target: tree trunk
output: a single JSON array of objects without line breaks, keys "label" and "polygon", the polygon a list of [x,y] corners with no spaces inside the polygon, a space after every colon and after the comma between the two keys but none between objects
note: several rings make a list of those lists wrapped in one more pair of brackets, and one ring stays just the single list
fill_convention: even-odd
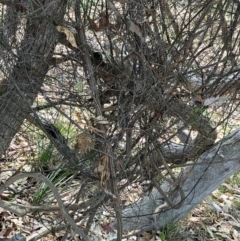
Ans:
[{"label": "tree trunk", "polygon": [[[240,128],[221,141],[216,145],[201,155],[192,167],[186,167],[179,176],[179,182],[174,185],[163,184],[161,187],[165,193],[175,189],[175,195],[172,199],[173,206],[167,205],[164,199],[157,189],[154,188],[150,195],[144,198],[135,204],[128,207],[123,210],[123,231],[141,230],[155,228],[159,229],[164,227],[169,223],[173,223],[178,221],[187,215],[195,206],[199,204],[209,195],[215,190],[229,177],[240,169]],[[184,193],[184,197],[183,201],[178,191],[180,186]],[[112,222],[112,228],[116,227],[116,222]],[[181,201],[180,208],[176,208]]]},{"label": "tree trunk", "polygon": [[[32,11],[32,7],[36,7],[34,14],[29,14],[26,4],[20,9],[25,12],[28,17],[25,28],[24,36],[20,48],[17,52],[17,60],[15,66],[13,67],[8,79],[7,78],[3,83],[6,87],[3,93],[1,91],[0,102],[0,157],[4,154],[14,136],[19,130],[24,120],[31,110],[31,107],[42,85],[46,74],[49,68],[49,62],[51,58],[57,41],[56,40],[57,34],[53,22],[58,22],[63,19],[67,1],[59,0],[53,2],[49,0],[41,0],[41,7],[38,7],[29,3],[29,11]],[[18,1],[7,2],[8,7],[16,8],[21,3]],[[0,3],[6,4],[7,1],[0,1]]]}]

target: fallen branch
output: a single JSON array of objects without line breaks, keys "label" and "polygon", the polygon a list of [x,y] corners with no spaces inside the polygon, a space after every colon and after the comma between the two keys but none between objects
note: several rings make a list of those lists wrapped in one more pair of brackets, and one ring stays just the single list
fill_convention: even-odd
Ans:
[{"label": "fallen branch", "polygon": [[[166,193],[170,193],[171,203],[176,206],[181,200],[182,204],[179,209],[175,209],[167,205],[163,205],[166,201],[157,189],[153,189],[150,195],[145,197],[138,202],[125,208],[122,213],[123,227],[123,231],[131,231],[135,230],[138,234],[141,230],[158,229],[164,228],[169,223],[175,223],[184,217],[197,205],[221,185],[229,177],[240,169],[240,128],[231,134],[216,145],[201,155],[193,165],[184,169],[178,177],[178,182],[171,185],[167,183],[161,185],[161,189]],[[178,193],[179,186],[183,190],[185,198],[186,199],[182,200],[179,192]],[[113,222],[111,226],[116,229],[116,222]],[[170,191],[174,189],[174,193]]]}]

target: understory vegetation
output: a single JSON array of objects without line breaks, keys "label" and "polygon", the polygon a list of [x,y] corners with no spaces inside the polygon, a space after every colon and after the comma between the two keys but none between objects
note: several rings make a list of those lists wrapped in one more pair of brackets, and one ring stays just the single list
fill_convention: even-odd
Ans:
[{"label": "understory vegetation", "polygon": [[239,29],[240,2],[225,0],[181,1],[169,0],[137,1],[129,0],[89,0],[54,0],[23,1],[19,0],[0,0],[0,150],[1,162],[0,211],[1,215],[0,236],[10,241],[39,240],[224,240],[239,240],[239,212],[240,208],[239,191],[240,150],[239,107],[239,69]]}]

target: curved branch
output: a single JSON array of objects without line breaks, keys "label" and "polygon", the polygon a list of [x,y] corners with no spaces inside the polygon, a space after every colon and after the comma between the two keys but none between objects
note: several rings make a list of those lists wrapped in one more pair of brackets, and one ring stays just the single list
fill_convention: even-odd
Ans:
[{"label": "curved branch", "polygon": [[69,215],[66,210],[59,194],[56,188],[47,177],[46,177],[40,173],[20,173],[8,179],[5,183],[6,184],[1,185],[0,190],[0,194],[2,194],[11,184],[20,179],[28,177],[33,178],[39,179],[46,183],[49,187],[53,193],[55,197],[61,211],[61,213],[66,220],[74,229],[82,238],[83,240],[87,241],[89,240],[87,236],[85,235],[83,230],[78,227],[74,221]]}]

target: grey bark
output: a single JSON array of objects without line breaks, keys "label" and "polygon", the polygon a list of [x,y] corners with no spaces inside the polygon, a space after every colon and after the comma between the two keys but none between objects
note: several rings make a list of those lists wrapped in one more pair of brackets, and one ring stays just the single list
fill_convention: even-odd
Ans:
[{"label": "grey bark", "polygon": [[[181,203],[180,208],[176,209],[167,205],[164,199],[158,191],[154,188],[149,196],[145,197],[138,202],[125,208],[122,213],[123,217],[123,230],[128,231],[132,230],[139,231],[139,230],[155,228],[159,229],[164,227],[169,223],[173,223],[178,221],[187,215],[194,207],[200,203],[210,194],[216,189],[229,177],[240,169],[240,129],[238,129],[207,151],[203,153],[193,165],[193,166],[185,168],[178,178],[178,182],[171,186],[166,183],[161,186],[165,193],[171,193],[175,188],[174,196],[172,196],[172,203],[177,206],[181,201],[181,197],[177,190],[180,186],[184,193],[185,198]],[[112,228],[116,227],[116,222],[112,222]]]},{"label": "grey bark", "polygon": [[[56,40],[57,34],[53,22],[56,21],[62,20],[64,15],[67,1],[58,0],[58,1],[47,1],[41,0],[42,7],[37,9],[34,16],[29,13],[26,23],[24,37],[21,43],[21,47],[17,53],[17,64],[13,67],[8,79],[3,83],[7,87],[4,92],[1,92],[0,101],[0,113],[1,117],[0,122],[0,156],[2,156],[7,149],[13,137],[19,130],[25,118],[31,110],[31,107],[42,85],[46,74],[49,68],[49,62],[51,58],[57,41]],[[0,1],[0,3],[6,4],[11,7],[15,7],[20,2],[16,1]]]}]

